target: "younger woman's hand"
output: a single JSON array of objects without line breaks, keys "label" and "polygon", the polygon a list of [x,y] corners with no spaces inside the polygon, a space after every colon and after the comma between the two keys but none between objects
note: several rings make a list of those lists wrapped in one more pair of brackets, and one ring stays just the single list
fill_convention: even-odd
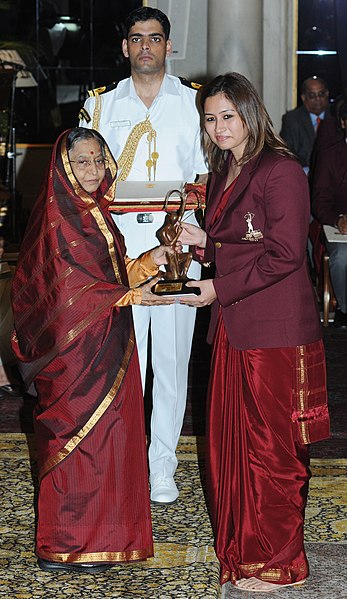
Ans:
[{"label": "younger woman's hand", "polygon": [[197,281],[193,280],[189,281],[186,284],[187,287],[199,287],[201,292],[200,295],[195,295],[186,296],[182,295],[179,300],[180,304],[185,304],[194,307],[203,307],[212,304],[217,297],[213,283],[213,279],[208,279],[206,280]]},{"label": "younger woman's hand", "polygon": [[192,246],[197,246],[201,248],[205,248],[206,246],[207,235],[205,231],[199,227],[185,222],[181,222],[182,233],[180,233],[179,240],[182,244]]}]

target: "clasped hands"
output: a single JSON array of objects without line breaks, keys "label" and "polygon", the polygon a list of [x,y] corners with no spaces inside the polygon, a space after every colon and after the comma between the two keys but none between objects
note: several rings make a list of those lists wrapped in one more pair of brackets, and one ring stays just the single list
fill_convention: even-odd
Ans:
[{"label": "clasped hands", "polygon": [[[155,295],[152,291],[152,287],[163,277],[164,273],[160,272],[148,282],[141,286],[142,296],[141,305],[145,305],[149,306],[154,305],[167,305],[175,303],[175,298]],[[172,254],[176,251],[181,253],[182,249],[182,242],[177,241],[174,247],[161,245],[151,250],[150,254],[153,261],[157,266],[160,266],[168,263],[167,255]]]},{"label": "clasped hands", "polygon": [[[199,287],[201,292],[199,296],[193,294],[189,297],[172,298],[163,296],[157,296],[152,293],[152,287],[161,279],[162,273],[159,272],[157,276],[141,287],[142,291],[142,305],[159,305],[176,303],[177,302],[194,307],[201,307],[212,304],[217,297],[212,279],[208,279],[199,281],[187,281],[186,287]],[[205,231],[198,227],[188,223],[182,222],[179,224],[181,231],[178,239],[173,247],[161,245],[151,251],[151,256],[154,262],[159,266],[168,263],[167,254],[171,254],[175,252],[182,253],[182,245],[195,246],[205,249],[207,236]]]}]

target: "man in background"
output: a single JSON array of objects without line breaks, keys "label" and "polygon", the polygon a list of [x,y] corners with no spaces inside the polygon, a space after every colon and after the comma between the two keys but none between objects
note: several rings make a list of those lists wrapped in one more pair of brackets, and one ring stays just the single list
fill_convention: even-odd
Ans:
[{"label": "man in background", "polygon": [[291,151],[296,155],[307,175],[309,171],[312,151],[315,140],[317,130],[322,120],[332,117],[329,110],[329,92],[326,84],[323,79],[314,76],[307,79],[303,82],[301,89],[301,98],[303,105],[284,114],[282,118],[282,125],[280,134]]}]

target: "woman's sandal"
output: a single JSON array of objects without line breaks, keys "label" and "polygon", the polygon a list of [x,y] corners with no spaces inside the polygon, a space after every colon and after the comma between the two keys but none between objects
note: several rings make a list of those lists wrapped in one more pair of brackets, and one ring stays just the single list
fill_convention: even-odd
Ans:
[{"label": "woman's sandal", "polygon": [[261,580],[255,577],[247,578],[243,578],[236,581],[235,585],[239,590],[251,592],[260,592],[267,593],[276,591],[286,587],[299,586],[304,584],[305,580],[287,584],[280,584],[270,583]]}]

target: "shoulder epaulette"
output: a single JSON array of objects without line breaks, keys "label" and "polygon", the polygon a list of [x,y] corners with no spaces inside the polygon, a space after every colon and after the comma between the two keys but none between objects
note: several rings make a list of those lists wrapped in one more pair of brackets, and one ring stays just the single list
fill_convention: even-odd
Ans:
[{"label": "shoulder epaulette", "polygon": [[112,82],[112,83],[105,86],[103,86],[90,90],[88,90],[88,93],[89,97],[97,96],[107,92],[111,91],[117,87],[118,83],[118,81],[116,82]]},{"label": "shoulder epaulette", "polygon": [[191,82],[185,79],[186,78],[179,77],[180,81],[181,81],[182,85],[184,85],[188,87],[192,88],[196,90],[200,89],[203,86],[200,84],[195,82]]},{"label": "shoulder epaulette", "polygon": [[85,120],[88,124],[91,120],[91,118],[87,110],[83,107],[80,110],[78,117],[79,120]]}]

